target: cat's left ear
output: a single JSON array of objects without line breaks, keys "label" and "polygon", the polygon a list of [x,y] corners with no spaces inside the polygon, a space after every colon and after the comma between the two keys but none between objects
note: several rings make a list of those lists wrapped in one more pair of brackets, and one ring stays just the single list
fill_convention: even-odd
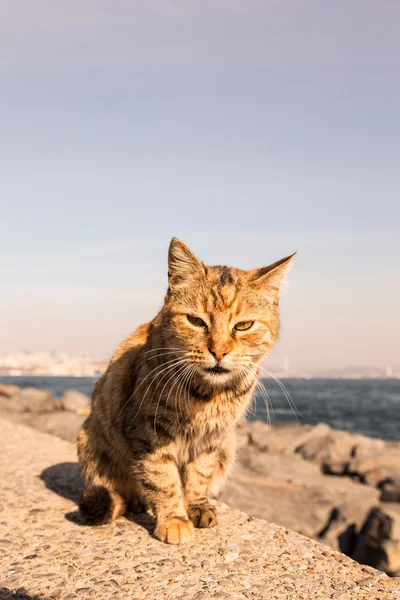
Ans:
[{"label": "cat's left ear", "polygon": [[282,282],[296,254],[295,252],[293,254],[278,261],[266,267],[252,270],[248,272],[249,281],[250,285],[264,290],[276,299],[280,298],[279,297]]},{"label": "cat's left ear", "polygon": [[204,268],[202,264],[186,245],[177,238],[173,238],[170,244],[168,256],[168,273],[169,287],[172,288],[179,285],[190,282],[205,275]]}]

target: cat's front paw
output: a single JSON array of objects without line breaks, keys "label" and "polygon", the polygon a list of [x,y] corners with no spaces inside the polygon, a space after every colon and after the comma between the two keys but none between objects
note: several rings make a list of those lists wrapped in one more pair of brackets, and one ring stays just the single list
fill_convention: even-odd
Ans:
[{"label": "cat's front paw", "polygon": [[154,536],[161,541],[170,544],[180,544],[189,541],[193,536],[194,531],[192,523],[188,520],[181,517],[173,517],[157,524],[154,532]]},{"label": "cat's front paw", "polygon": [[189,518],[196,528],[207,528],[214,527],[218,521],[216,511],[216,507],[207,503],[202,505],[191,505],[188,510],[188,514]]}]

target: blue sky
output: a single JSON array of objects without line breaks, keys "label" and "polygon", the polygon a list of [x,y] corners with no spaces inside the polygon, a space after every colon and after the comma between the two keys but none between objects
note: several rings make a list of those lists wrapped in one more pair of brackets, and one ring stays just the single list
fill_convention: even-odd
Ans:
[{"label": "blue sky", "polygon": [[41,350],[52,348],[108,356],[121,338],[160,307],[166,284],[166,252],[171,236],[180,236],[204,261],[247,267],[260,266],[298,250],[282,300],[283,331],[275,356],[288,356],[294,368],[397,363],[400,332],[399,206],[400,94],[400,8],[397,2],[251,1],[247,2],[100,2],[3,1],[0,6],[1,159],[2,169],[0,260],[0,352],[25,348]]}]

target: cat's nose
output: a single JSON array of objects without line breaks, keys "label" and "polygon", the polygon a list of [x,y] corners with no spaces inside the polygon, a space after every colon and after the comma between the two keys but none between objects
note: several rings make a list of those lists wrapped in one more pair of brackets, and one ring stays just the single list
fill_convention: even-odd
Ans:
[{"label": "cat's nose", "polygon": [[228,350],[225,348],[223,348],[209,347],[209,351],[214,357],[217,361],[220,361],[227,353],[228,355]]}]

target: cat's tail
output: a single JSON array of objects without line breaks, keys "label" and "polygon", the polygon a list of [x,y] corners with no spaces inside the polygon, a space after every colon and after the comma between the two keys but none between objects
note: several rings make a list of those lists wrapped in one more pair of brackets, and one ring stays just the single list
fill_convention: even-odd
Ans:
[{"label": "cat's tail", "polygon": [[82,493],[79,503],[79,509],[82,517],[88,525],[102,525],[110,522],[126,513],[127,508],[126,503],[122,496],[116,492],[110,490],[103,486],[88,486]]}]

